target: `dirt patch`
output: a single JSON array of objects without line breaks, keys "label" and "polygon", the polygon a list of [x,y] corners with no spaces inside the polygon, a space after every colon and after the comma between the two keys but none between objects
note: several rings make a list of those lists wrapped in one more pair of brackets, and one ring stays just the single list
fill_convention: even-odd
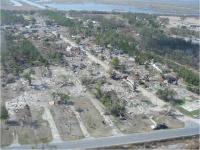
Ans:
[{"label": "dirt patch", "polygon": [[126,117],[126,120],[122,120],[118,118],[116,118],[116,122],[115,123],[118,128],[119,128],[122,133],[130,134],[131,133],[135,133],[151,131],[152,130],[151,128],[152,122],[144,115],[134,115],[136,116]]},{"label": "dirt patch", "polygon": [[74,140],[83,138],[83,135],[79,126],[79,124],[74,114],[70,109],[69,107],[65,106],[61,106],[53,105],[55,106],[51,106],[50,109],[51,112],[57,128],[62,139],[65,140]]},{"label": "dirt patch", "polygon": [[177,119],[172,116],[164,115],[166,116],[159,115],[161,116],[157,115],[159,116],[155,116],[157,117],[153,119],[156,121],[159,125],[159,123],[164,124],[162,123],[166,124],[169,128],[183,128],[184,127],[184,123]]},{"label": "dirt patch", "polygon": [[90,101],[90,100],[85,97],[80,97],[82,98],[76,98],[73,100],[75,108],[79,112],[84,124],[86,127],[88,131],[91,135],[91,136],[98,137],[103,136],[107,136],[111,135],[112,130],[110,126],[106,124],[104,119],[103,118],[95,108]]},{"label": "dirt patch", "polygon": [[0,145],[3,146],[7,146],[13,143],[13,136],[12,132],[13,132],[11,128],[5,124],[5,121],[1,120],[1,134],[0,132],[1,136]]},{"label": "dirt patch", "polygon": [[197,17],[186,17],[170,16],[161,16],[158,18],[163,18],[167,19],[165,18],[169,19],[169,24],[167,24],[167,27],[170,28],[175,27],[179,27],[183,26],[190,27],[190,25],[195,25],[199,26],[200,22],[199,24],[199,18]]},{"label": "dirt patch", "polygon": [[17,144],[29,144],[46,143],[50,142],[52,139],[51,130],[50,130],[48,122],[43,120],[41,117],[43,110],[40,108],[31,108],[29,112],[27,109],[20,109],[16,114],[16,120],[9,120],[5,123],[6,122],[2,122],[1,131],[1,138],[1,145],[6,146],[4,145]]},{"label": "dirt patch", "polygon": [[42,116],[43,110],[44,109],[38,109],[40,110],[34,109],[32,111],[31,109],[32,118],[32,122],[31,126],[27,126],[19,127],[16,129],[18,136],[18,142],[21,144],[28,144],[47,143],[51,141],[52,139],[51,130],[50,130],[48,122],[43,120],[41,116]]}]

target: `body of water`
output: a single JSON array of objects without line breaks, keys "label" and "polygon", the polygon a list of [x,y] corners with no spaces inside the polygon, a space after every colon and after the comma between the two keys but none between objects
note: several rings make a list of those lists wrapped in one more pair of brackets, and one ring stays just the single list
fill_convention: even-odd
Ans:
[{"label": "body of water", "polygon": [[41,9],[45,9],[45,6],[42,5],[29,0],[15,0],[21,2],[22,2],[27,4]]},{"label": "body of water", "polygon": [[103,11],[110,12],[114,11],[119,12],[130,12],[147,13],[159,13],[151,9],[138,8],[126,5],[119,5],[105,4],[91,3],[75,4],[63,4],[55,3],[51,3],[49,4],[45,4],[45,6],[59,10],[63,10],[67,11],[72,10],[80,11],[84,10],[89,11]]},{"label": "body of water", "polygon": [[18,7],[22,6],[22,4],[15,0],[10,0],[13,5],[14,6],[18,6]]},{"label": "body of water", "polygon": [[[67,11],[71,10],[80,11],[94,11],[117,12],[124,12],[141,13],[156,14],[160,14],[179,15],[177,14],[185,15],[199,15],[199,13],[194,11],[194,13],[186,12],[188,11],[181,13],[177,13],[176,10],[168,10],[166,11],[154,8],[149,6],[141,7],[141,8],[128,5],[109,4],[95,3],[50,3],[40,3],[45,1],[37,0],[10,0],[12,1],[18,2],[22,2],[37,7],[41,9],[47,9],[45,8],[60,10]],[[192,8],[198,4],[198,0],[140,0],[140,2],[144,2],[145,5],[145,3],[152,4],[149,2],[157,2],[166,3],[172,5],[183,6],[183,7],[187,6],[190,8]],[[193,6],[188,6],[191,5]]]}]

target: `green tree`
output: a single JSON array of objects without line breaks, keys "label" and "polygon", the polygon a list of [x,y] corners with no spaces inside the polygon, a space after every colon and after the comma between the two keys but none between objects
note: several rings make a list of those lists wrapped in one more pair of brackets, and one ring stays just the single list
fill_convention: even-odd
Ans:
[{"label": "green tree", "polygon": [[111,114],[115,115],[116,116],[123,116],[125,112],[125,107],[124,103],[120,103],[119,101],[117,102],[116,102],[111,106],[110,110]]},{"label": "green tree", "polygon": [[112,58],[111,63],[111,65],[115,68],[119,67],[120,61],[117,57],[113,57],[115,58]]},{"label": "green tree", "polygon": [[160,98],[167,102],[169,102],[176,105],[181,105],[185,103],[185,100],[183,99],[178,99],[176,98],[177,94],[175,90],[167,88],[163,89],[159,89],[156,93],[158,96]]},{"label": "green tree", "polygon": [[65,26],[72,27],[76,25],[76,21],[75,23],[72,19],[66,18],[65,13],[56,11],[46,10],[42,12],[42,15],[48,16],[50,19],[55,20],[53,21],[60,25]]},{"label": "green tree", "polygon": [[164,89],[159,89],[156,93],[158,96],[160,98],[167,102],[169,102],[175,99],[176,94],[177,95],[176,91],[166,88]]},{"label": "green tree", "polygon": [[32,81],[31,74],[27,73],[26,74],[25,73],[23,77],[28,81],[29,85],[29,87],[32,83]]},{"label": "green tree", "polygon": [[29,86],[32,85],[32,79],[31,74],[34,74],[35,72],[31,67],[31,70],[30,70],[23,75],[23,76],[27,81],[28,79]]},{"label": "green tree", "polygon": [[1,24],[5,24],[9,25],[18,24],[28,25],[28,21],[26,21],[22,15],[23,14],[18,13],[18,15],[16,12],[8,10],[1,10],[0,14],[1,20]]},{"label": "green tree", "polygon": [[70,96],[66,94],[62,93],[54,92],[53,91],[52,96],[54,99],[60,99],[58,100],[62,101],[63,104],[69,104],[70,101],[68,100],[70,100]]},{"label": "green tree", "polygon": [[3,106],[5,105],[1,106],[1,119],[4,119],[5,120],[9,118],[9,115],[7,110],[5,106]]},{"label": "green tree", "polygon": [[103,93],[101,92],[102,97],[100,97],[100,100],[106,108],[107,108],[108,112],[117,117],[119,116],[123,116],[124,115],[126,110],[125,107],[125,103],[121,102],[119,98],[117,97],[115,92],[113,91],[109,91],[111,92]]},{"label": "green tree", "polygon": [[59,92],[60,100],[64,102],[64,104],[67,104],[69,102],[70,96],[66,94],[60,93]]}]

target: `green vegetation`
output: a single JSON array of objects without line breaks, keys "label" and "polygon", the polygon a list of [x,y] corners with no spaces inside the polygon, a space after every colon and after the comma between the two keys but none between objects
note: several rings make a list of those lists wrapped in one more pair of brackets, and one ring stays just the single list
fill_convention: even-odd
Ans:
[{"label": "green vegetation", "polygon": [[185,109],[184,108],[180,106],[176,106],[179,110],[181,112],[186,115],[190,116],[194,118],[199,118],[200,114],[200,109],[196,110],[190,112]]},{"label": "green vegetation", "polygon": [[186,37],[190,36],[193,37],[191,36],[198,38],[199,38],[199,33],[195,31],[187,29],[187,27],[181,27],[179,28],[170,28],[170,32],[175,35],[177,35],[185,37],[186,35]]},{"label": "green vegetation", "polygon": [[[99,46],[107,47],[112,50],[118,49],[130,55],[136,55],[136,61],[140,64],[144,64],[146,57],[148,60],[150,56],[155,54],[175,61],[185,65],[186,64],[198,69],[199,55],[199,44],[194,44],[190,41],[186,41],[182,39],[174,38],[168,36],[163,29],[163,27],[155,15],[139,14],[126,13],[119,15],[120,19],[114,16],[108,19],[102,15],[89,15],[89,13],[83,12],[70,12],[71,16],[79,17],[87,21],[86,25],[81,21],[77,21],[77,19],[71,19],[72,23],[62,23],[58,20],[70,20],[69,18],[66,18],[64,12],[44,11],[49,16],[55,16],[51,19],[57,20],[56,22],[61,25],[68,26],[70,29],[71,34],[75,35],[78,34],[84,37],[94,37],[96,44],[101,45]],[[133,31],[139,34],[139,38],[135,38],[131,32]],[[128,21],[130,25],[127,27],[124,22]],[[97,24],[91,22],[96,20]],[[63,18],[61,19],[54,19],[56,18]],[[124,32],[125,28],[127,31]]]},{"label": "green vegetation", "polygon": [[32,84],[32,79],[31,74],[34,74],[35,73],[34,70],[31,69],[22,76],[27,80],[28,80],[29,86]]},{"label": "green vegetation", "polygon": [[192,92],[199,94],[200,92],[199,85],[200,83],[199,78],[199,74],[194,72],[194,71],[183,66],[175,63],[175,62],[168,60],[170,59],[166,59],[162,56],[156,55],[154,55],[150,53],[144,52],[140,52],[139,54],[138,52],[135,58],[136,63],[137,63],[141,65],[145,63],[146,62],[151,61],[149,60],[154,59],[154,61],[158,61],[164,64],[166,64],[177,74],[178,78],[182,78],[185,82],[187,85],[187,89]]},{"label": "green vegetation", "polygon": [[[75,23],[72,19],[66,18],[65,13],[56,11],[46,10],[44,11],[42,11],[42,15],[48,16],[49,18],[53,20],[59,25],[70,27],[74,26],[75,24]],[[49,21],[45,22],[48,23],[50,25],[53,23]]]},{"label": "green vegetation", "polygon": [[[92,35],[95,39],[96,44],[106,47],[112,50],[119,49],[130,55],[135,55],[135,62],[142,65],[152,59],[161,62],[165,64],[169,64],[169,67],[173,69],[177,73],[178,77],[183,79],[187,84],[189,90],[198,93],[199,78],[198,75],[191,70],[172,62],[174,61],[187,66],[191,66],[198,69],[199,63],[199,45],[191,43],[191,41],[185,41],[182,39],[173,38],[168,36],[163,29],[163,27],[159,21],[157,21],[157,16],[153,15],[141,14],[132,14],[126,13],[122,15],[122,18],[126,20],[127,19],[132,28],[128,32],[123,32],[122,33],[120,29],[126,28],[123,21],[118,19],[114,17],[108,19],[100,15],[96,15],[92,16],[88,15],[83,15],[83,13],[71,12],[71,14],[77,17],[82,17],[85,19],[89,19],[97,21],[101,25],[97,27],[91,24],[89,28],[85,28],[83,25],[77,26],[75,34],[82,34],[87,37]],[[140,40],[136,39],[128,33],[133,30],[140,35]],[[167,61],[171,59],[173,61]]]},{"label": "green vegetation", "polygon": [[102,91],[99,84],[97,84],[94,90],[94,94],[96,97],[97,98],[103,103],[106,108],[107,108],[108,112],[117,117],[120,116],[124,116],[125,114],[126,109],[125,108],[125,103],[121,101],[120,100],[117,96],[117,94],[113,91],[112,91],[105,93]]},{"label": "green vegetation", "polygon": [[194,44],[190,42],[192,41],[187,41],[187,42],[182,39],[169,38],[165,38],[161,39],[160,37],[160,40],[156,43],[159,45],[157,49],[160,49],[153,52],[155,52],[159,55],[164,57],[169,58],[184,65],[189,65],[193,67],[193,68],[197,68],[199,60],[198,61],[199,46],[198,44]]},{"label": "green vegetation", "polygon": [[120,65],[120,61],[117,57],[113,57],[115,58],[112,58],[111,63],[111,65],[115,68],[116,68]]},{"label": "green vegetation", "polygon": [[160,89],[155,93],[159,96],[158,97],[166,101],[167,102],[168,102],[175,99],[175,96],[178,94],[173,90],[171,90],[167,88],[166,89],[162,89],[164,90]]},{"label": "green vegetation", "polygon": [[63,59],[63,54],[58,52],[54,53],[52,53],[48,54],[48,58],[49,62],[53,64],[54,63],[61,63]]},{"label": "green vegetation", "polygon": [[[153,58],[155,60],[159,60],[159,61],[163,59],[163,57],[171,59],[180,63],[189,65],[195,68],[198,68],[199,57],[198,52],[199,54],[199,45],[191,43],[191,41],[185,41],[181,39],[173,38],[167,36],[162,29],[162,27],[158,21],[156,20],[156,16],[152,15],[138,14],[124,14],[123,17],[126,18],[136,32],[140,34],[141,40],[137,41],[132,37],[117,30],[118,28],[123,27],[120,23],[116,23],[116,20],[109,19],[113,21],[112,22],[107,19],[99,19],[99,17],[95,18],[94,19],[100,22],[102,26],[105,25],[105,27],[99,27],[95,35],[96,39],[96,43],[102,46],[111,46],[111,49],[120,49],[129,54],[130,55],[136,55],[136,62],[143,65],[147,61]],[[199,83],[198,79],[194,73],[190,71],[185,71],[188,69],[184,69],[178,65],[178,76],[182,78],[189,84],[195,85]],[[188,77],[188,75],[193,77],[190,80]],[[140,48],[145,49],[145,51],[141,51]],[[177,65],[173,64],[176,69]]]},{"label": "green vegetation", "polygon": [[[5,34],[6,44],[6,48],[1,50],[1,56],[2,56],[1,60],[3,68],[6,72],[11,73],[17,74],[21,72],[26,68],[41,65],[47,65],[47,62],[42,56],[36,47],[28,40],[24,39],[21,37],[15,37],[8,33]],[[17,38],[22,39],[20,40],[16,40]]]},{"label": "green vegetation", "polygon": [[187,86],[187,89],[195,93],[199,94],[200,91],[199,86],[200,82],[199,78],[199,74],[192,71],[193,70],[188,69],[185,67],[181,66],[169,61],[167,61],[168,64],[170,68],[172,68],[174,72],[176,72],[179,78],[184,78],[182,79],[186,82]]},{"label": "green vegetation", "polygon": [[141,64],[145,64],[143,63],[150,61],[148,60],[154,59],[154,61],[158,61],[164,64],[166,64],[177,74],[178,78],[182,78],[185,82],[187,85],[187,89],[195,93],[199,94],[200,90],[199,89],[200,80],[199,82],[199,74],[193,71],[192,69],[188,68],[185,67],[176,63],[175,62],[158,55],[154,55],[150,53],[138,53],[135,59],[136,63]]},{"label": "green vegetation", "polygon": [[151,55],[152,54],[145,53],[141,53],[141,52],[137,54],[135,58],[135,62],[139,64],[140,65],[146,64],[144,63],[147,62],[151,60],[152,59],[156,60],[158,58],[154,58],[156,57]]},{"label": "green vegetation", "polygon": [[[183,79],[187,84],[187,89],[193,92],[199,93],[199,78],[197,74],[190,70],[175,63],[169,62],[165,58],[181,64],[198,68],[199,64],[199,44],[194,44],[190,41],[186,41],[182,39],[173,38],[168,36],[163,29],[163,27],[155,15],[139,14],[125,13],[121,15],[122,19],[117,19],[117,17],[112,17],[108,19],[101,15],[88,15],[91,13],[81,12],[70,12],[71,16],[83,18],[85,20],[87,20],[87,26],[84,26],[84,22],[74,19],[70,21],[76,22],[74,26],[73,23],[60,23],[64,20],[68,20],[63,12],[45,11],[44,15],[45,14],[54,20],[58,20],[56,22],[61,25],[68,26],[72,35],[77,34],[82,35],[85,37],[94,37],[96,44],[101,45],[99,46],[107,47],[112,50],[118,49],[130,55],[134,55],[137,63],[142,65],[152,59],[155,61],[160,61],[160,62],[169,64],[169,67],[173,69],[177,73],[178,77]],[[138,40],[128,32],[134,31],[140,35]],[[123,21],[128,21],[129,25],[127,31],[123,32],[119,29],[123,29],[127,28]],[[115,69],[119,69],[124,70],[123,66],[117,65],[119,64],[114,64]],[[61,60],[60,55],[54,56],[56,60]],[[97,26],[91,22],[94,20],[99,24]],[[59,18],[61,19],[54,19]]]},{"label": "green vegetation", "polygon": [[[136,55],[136,60],[139,64],[143,64],[146,60],[151,58],[155,54],[175,61],[185,65],[186,64],[191,66],[195,68],[198,68],[199,57],[198,53],[199,53],[199,44],[194,44],[190,41],[186,41],[182,39],[174,38],[168,36],[163,29],[163,27],[155,15],[125,13],[122,15],[122,19],[127,20],[131,27],[125,25],[123,21],[124,20],[116,19],[118,17],[113,17],[108,19],[100,15],[94,15],[94,16],[79,14],[78,13],[79,17],[83,17],[85,19],[95,20],[100,25],[96,27],[95,25],[91,24],[87,25],[90,27],[84,27],[81,23],[77,26],[73,33],[74,34],[81,34],[87,37],[92,35],[95,39],[96,44],[101,45],[99,46],[107,47],[112,50],[119,49],[126,53],[130,55]],[[133,31],[138,33],[140,38],[136,38],[130,34]],[[123,32],[123,29],[125,29],[128,31]],[[77,13],[74,14],[77,16]]]},{"label": "green vegetation", "polygon": [[61,101],[62,101],[66,104],[67,104],[70,98],[70,96],[66,94],[60,93],[57,95],[59,96]]},{"label": "green vegetation", "polygon": [[48,137],[43,137],[45,138],[40,138],[40,142],[44,144],[49,142],[49,141]]},{"label": "green vegetation", "polygon": [[200,109],[198,109],[190,112],[191,114],[192,115],[196,117],[200,116]]},{"label": "green vegetation", "polygon": [[17,14],[13,11],[3,10],[2,9],[0,13],[1,17],[1,24],[4,25],[10,25],[19,24],[28,25],[28,23],[21,14]]},{"label": "green vegetation", "polygon": [[29,73],[27,73],[22,76],[27,80],[28,80],[29,86],[31,85],[32,81],[31,74]]},{"label": "green vegetation", "polygon": [[121,101],[116,99],[114,100],[110,98],[112,97],[108,94],[105,95],[99,100],[107,107],[111,114],[118,117],[119,116],[124,116],[125,112],[125,106],[123,102],[119,102]]},{"label": "green vegetation", "polygon": [[30,144],[29,137],[28,133],[22,133],[24,134],[20,134],[19,139],[18,139],[20,144]]},{"label": "green vegetation", "polygon": [[3,104],[1,107],[1,119],[5,120],[9,118],[9,115],[7,110],[5,106]]},{"label": "green vegetation", "polygon": [[199,86],[197,86],[187,85],[187,89],[192,92],[198,94],[200,94],[200,91]]},{"label": "green vegetation", "polygon": [[127,69],[126,68],[124,64],[120,64],[120,60],[116,57],[112,58],[111,62],[111,66],[115,69],[120,70],[118,71],[123,72]]},{"label": "green vegetation", "polygon": [[97,33],[96,38],[96,42],[97,44],[102,46],[104,47],[108,47],[112,49],[112,50],[117,49],[123,50],[126,53],[130,55],[133,55],[135,50],[136,50],[136,41],[132,38],[123,34],[124,33],[119,33],[115,30],[111,30],[113,29],[106,31]]},{"label": "green vegetation", "polygon": [[97,99],[100,99],[103,95],[103,93],[101,89],[101,84],[99,84],[97,83],[93,89],[93,93]]},{"label": "green vegetation", "polygon": [[70,101],[70,96],[66,94],[57,92],[53,92],[52,94],[53,98],[59,99],[62,104],[69,104],[70,103],[69,99]]},{"label": "green vegetation", "polygon": [[156,16],[152,15],[138,14],[124,14],[124,16],[132,26],[135,31],[140,34],[141,38],[139,42],[140,47],[149,53],[152,52],[160,56],[163,56],[178,62],[182,64],[187,64],[195,68],[198,68],[199,57],[198,52],[199,54],[199,46],[198,44],[194,44],[190,41],[186,41],[182,39],[174,38],[170,37],[164,32],[163,28],[159,22],[157,21]]},{"label": "green vegetation", "polygon": [[176,91],[166,88],[164,89],[160,89],[155,93],[157,94],[159,98],[163,99],[165,102],[169,102],[173,104],[179,105],[184,104],[184,100],[178,99],[176,99],[177,94]]},{"label": "green vegetation", "polygon": [[178,76],[184,79],[188,84],[189,85],[199,86],[199,75],[184,67],[180,67],[175,69],[178,71],[176,71]]}]

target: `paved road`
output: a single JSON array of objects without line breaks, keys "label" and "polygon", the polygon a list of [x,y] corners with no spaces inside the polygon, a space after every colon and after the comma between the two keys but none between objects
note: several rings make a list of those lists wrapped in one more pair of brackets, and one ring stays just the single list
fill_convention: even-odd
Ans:
[{"label": "paved road", "polygon": [[[50,144],[47,146],[44,147],[47,149],[53,148],[60,149],[81,149],[94,148],[119,145],[125,144],[138,143],[142,143],[146,142],[163,140],[189,136],[198,135],[200,134],[199,130],[199,126],[195,126],[197,127],[189,128],[172,129],[164,130],[160,130],[143,133],[131,134],[127,135],[115,136],[100,138],[91,138],[73,141],[64,142],[55,144]],[[5,148],[3,149],[16,149],[14,150],[23,149],[29,149],[34,147],[34,145],[24,145],[20,146],[16,146]],[[38,145],[37,148],[41,149],[43,145]]]},{"label": "paved road", "polygon": [[[123,135],[114,136],[101,138],[87,138],[80,140],[64,142],[56,143],[51,143],[47,146],[45,146],[47,150],[51,147],[59,149],[78,149],[95,148],[109,146],[119,145],[133,143],[141,143],[145,142],[162,140],[175,138],[189,136],[195,135],[199,134],[199,126],[194,126],[196,127],[178,129],[174,129],[164,130],[154,131],[146,133],[135,134]],[[33,145],[24,145],[20,146],[11,146],[7,148],[9,149],[29,149],[35,146]],[[42,148],[43,145],[38,145],[38,148]]]},{"label": "paved road", "polygon": [[[88,92],[87,93],[86,91],[87,95],[92,103],[99,112],[102,117],[103,117],[106,122],[112,129],[112,134],[114,135],[118,134],[122,134],[119,130],[119,129],[115,127],[111,118],[107,115],[105,115],[105,112],[101,103],[97,100]],[[84,47],[80,47],[83,52],[87,55],[90,60],[101,65],[105,70],[109,70],[109,68],[108,64],[105,63],[98,59],[94,56],[84,49],[82,48]],[[60,37],[64,42],[69,43],[74,47],[77,47],[78,45],[72,41],[71,41],[62,35],[60,33]],[[78,84],[80,85],[82,83],[77,79]],[[56,35],[56,32],[52,32],[52,34]]]}]

